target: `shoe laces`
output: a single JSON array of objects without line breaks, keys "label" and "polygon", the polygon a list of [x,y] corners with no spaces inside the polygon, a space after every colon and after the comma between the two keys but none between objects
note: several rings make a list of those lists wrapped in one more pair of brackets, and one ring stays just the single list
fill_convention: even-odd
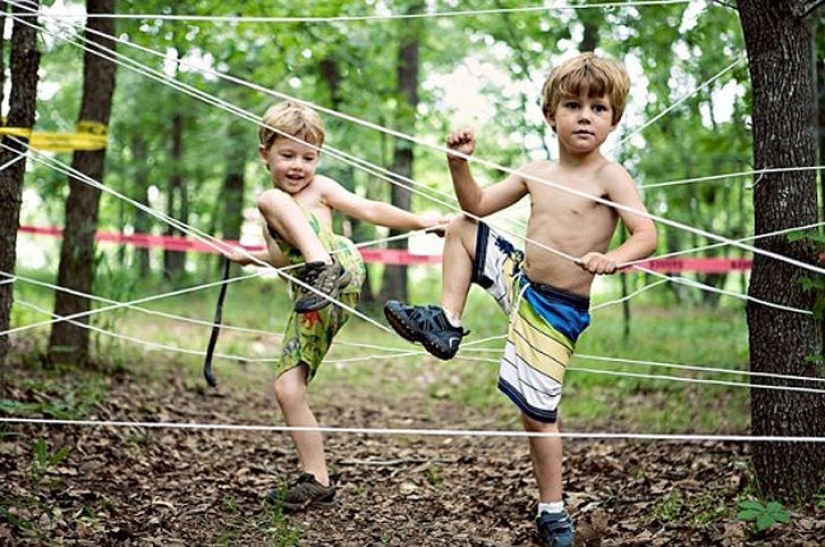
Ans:
[{"label": "shoe laces", "polygon": [[319,275],[325,268],[326,264],[317,260],[316,262],[307,262],[304,266],[299,277],[300,280],[309,285],[314,285]]},{"label": "shoe laces", "polygon": [[422,329],[429,332],[436,331],[457,331],[462,338],[470,333],[462,328],[453,326],[447,319],[446,315],[440,306],[432,305],[426,306],[413,306],[410,315],[410,319],[420,323]]}]

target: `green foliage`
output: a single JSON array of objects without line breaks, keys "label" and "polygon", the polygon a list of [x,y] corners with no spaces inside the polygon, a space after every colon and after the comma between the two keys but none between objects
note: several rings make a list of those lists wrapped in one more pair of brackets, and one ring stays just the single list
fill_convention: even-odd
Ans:
[{"label": "green foliage", "polygon": [[30,473],[31,479],[34,484],[40,484],[47,473],[57,465],[67,458],[71,452],[71,448],[66,446],[51,450],[44,438],[40,437],[35,440],[33,447],[33,456],[30,468]]},{"label": "green foliage", "polygon": [[775,501],[769,501],[764,504],[759,500],[739,500],[739,506],[740,510],[738,514],[739,519],[746,522],[752,522],[754,529],[758,532],[763,532],[775,524],[785,524],[790,522],[790,515],[783,505]]},{"label": "green foliage", "polygon": [[649,514],[648,521],[671,525],[677,525],[689,523],[690,526],[710,526],[719,521],[727,511],[724,500],[717,496],[701,493],[685,492],[678,488],[674,488],[661,500],[656,503]]},{"label": "green foliage", "polygon": [[[102,378],[93,375],[73,387],[66,388],[65,382],[59,380],[35,379],[21,382],[25,386],[30,386],[34,390],[53,394],[53,397],[35,402],[23,402],[12,400],[0,399],[0,410],[20,415],[35,416],[41,416],[45,415],[59,419],[69,420],[84,419],[92,408],[106,396],[106,386]],[[66,371],[49,371],[60,376],[66,375]]]},{"label": "green foliage", "polygon": [[438,487],[442,484],[443,480],[442,472],[440,467],[436,465],[430,464],[425,468],[426,479],[429,484],[435,487]]}]

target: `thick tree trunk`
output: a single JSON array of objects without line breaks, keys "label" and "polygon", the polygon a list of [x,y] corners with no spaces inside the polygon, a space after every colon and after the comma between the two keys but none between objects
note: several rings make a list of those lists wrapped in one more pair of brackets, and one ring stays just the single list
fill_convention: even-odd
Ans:
[{"label": "thick tree trunk", "polygon": [[[756,169],[811,166],[816,160],[815,103],[810,27],[797,14],[804,3],[790,0],[740,0],[738,5],[747,48],[753,93],[754,164]],[[806,359],[821,350],[821,332],[811,315],[782,311],[751,302],[747,306],[752,370],[756,372],[816,377],[818,373],[816,364]],[[762,442],[753,445],[754,468],[762,491],[767,498],[792,503],[811,499],[821,485],[825,468],[825,450],[818,443]],[[817,220],[816,176],[812,171],[765,174],[754,188],[755,230],[757,235],[796,226],[811,224]],[[752,392],[752,426],[754,435],[825,437],[825,399],[821,395],[753,387]],[[812,310],[816,295],[800,286],[800,279],[811,274],[795,266],[757,255],[754,262],[749,292],[751,296],[803,310]],[[759,247],[809,263],[815,263],[815,250],[804,242],[790,243],[786,237],[759,239]],[[785,380],[754,378],[753,384],[789,385]]]},{"label": "thick tree trunk", "polygon": [[[414,133],[416,113],[419,101],[418,87],[419,83],[419,61],[420,37],[422,30],[419,20],[411,20],[403,24],[406,28],[402,35],[399,52],[397,78],[399,95],[405,98],[405,103],[398,108],[397,126],[408,133]],[[407,301],[407,265],[386,265],[380,294],[383,300],[393,299]],[[413,144],[405,140],[395,139],[392,171],[402,177],[412,178],[414,157]],[[411,193],[409,189],[393,184],[391,194],[391,202],[402,209],[411,210]],[[402,239],[389,242],[389,248],[408,249],[408,239]],[[423,9],[423,2],[416,1],[409,8],[408,13],[420,13]],[[390,230],[390,237],[400,234],[395,230]]]},{"label": "thick tree trunk", "polygon": [[[66,204],[66,214],[58,276],[58,285],[82,293],[91,294],[94,280],[95,237],[98,217],[100,190],[75,177],[69,177],[70,192]],[[115,25],[113,18],[89,18],[87,28],[102,33],[87,32],[85,39],[87,47],[84,55],[83,94],[78,124],[93,124],[107,128],[110,118],[115,82],[116,67],[112,61],[95,53],[97,44],[108,49],[115,49],[114,41],[105,37],[114,35]],[[82,364],[88,359],[89,330],[71,322],[58,322],[53,325],[48,350],[49,361]],[[71,168],[76,171],[98,182],[102,182],[105,163],[105,149],[97,151],[75,151]],[[58,290],[55,302],[55,315],[68,316],[89,311],[92,307],[89,299]],[[114,13],[115,0],[87,0],[88,13]],[[86,316],[76,320],[87,325],[90,318]]]},{"label": "thick tree trunk", "polygon": [[[7,123],[9,127],[31,128],[34,123],[40,55],[36,48],[37,44],[36,30],[30,25],[37,25],[37,18],[30,13],[39,9],[39,1],[30,1],[23,7],[14,6],[13,11],[16,17],[26,18],[28,24],[14,22],[11,43],[11,90]],[[20,160],[0,171],[0,272],[11,274],[15,273],[17,235],[22,197],[22,188],[25,171],[25,160]],[[2,283],[0,287],[0,331],[9,330],[11,309],[13,302],[13,283]],[[0,150],[0,165],[4,165],[26,153],[26,145],[19,142],[26,139],[12,139],[4,136]],[[4,369],[9,347],[8,335],[0,335],[0,379]]]}]

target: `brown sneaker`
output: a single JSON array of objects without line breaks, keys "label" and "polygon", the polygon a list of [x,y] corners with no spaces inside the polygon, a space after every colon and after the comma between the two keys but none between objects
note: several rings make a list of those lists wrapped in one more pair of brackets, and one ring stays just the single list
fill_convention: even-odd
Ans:
[{"label": "brown sneaker", "polygon": [[298,275],[299,280],[315,290],[310,290],[305,287],[298,286],[300,296],[296,301],[294,309],[298,313],[305,313],[318,310],[330,304],[332,299],[337,299],[340,290],[349,284],[352,277],[350,273],[337,262],[330,264],[318,261],[307,262]]},{"label": "brown sneaker", "polygon": [[336,491],[334,484],[327,486],[321,485],[311,473],[303,473],[290,483],[286,489],[278,489],[270,490],[266,496],[266,501],[271,504],[276,505],[280,504],[285,511],[298,511],[313,507],[328,507],[334,504],[334,499]]}]

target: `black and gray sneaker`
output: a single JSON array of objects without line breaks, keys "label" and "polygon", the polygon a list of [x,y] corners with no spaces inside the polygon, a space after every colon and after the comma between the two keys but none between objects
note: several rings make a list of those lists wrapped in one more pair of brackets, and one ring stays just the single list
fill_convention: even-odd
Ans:
[{"label": "black and gray sneaker", "polygon": [[536,522],[541,543],[543,547],[570,547],[574,544],[575,532],[574,525],[565,509],[557,513],[543,512],[537,517]]},{"label": "black and gray sneaker", "polygon": [[338,298],[339,291],[350,283],[352,276],[343,266],[336,262],[329,264],[320,261],[306,262],[297,277],[299,280],[316,290],[314,291],[298,285],[299,296],[295,303],[295,312],[302,313],[319,310],[330,304],[331,300]]},{"label": "black and gray sneaker", "polygon": [[424,306],[410,306],[394,300],[389,300],[384,307],[384,313],[391,327],[400,335],[409,341],[422,343],[428,352],[442,360],[452,359],[458,351],[461,339],[469,333],[461,328],[452,326],[447,319],[442,308],[434,305]]},{"label": "black and gray sneaker", "polygon": [[281,505],[285,511],[295,511],[304,510],[311,507],[327,507],[333,505],[336,491],[334,484],[324,486],[318,482],[313,474],[307,473],[302,473],[285,488],[270,490],[266,496],[266,502],[275,505]]}]

